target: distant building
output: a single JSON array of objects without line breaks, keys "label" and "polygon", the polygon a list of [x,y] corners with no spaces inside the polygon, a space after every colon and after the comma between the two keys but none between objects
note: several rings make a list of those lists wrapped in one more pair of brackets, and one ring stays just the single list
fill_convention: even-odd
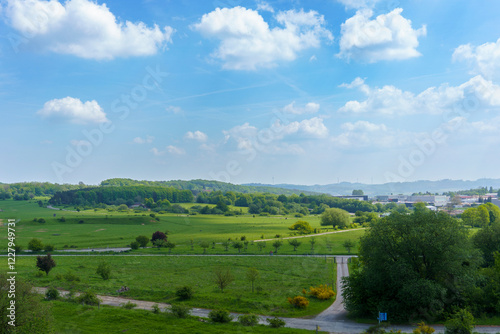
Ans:
[{"label": "distant building", "polygon": [[347,199],[356,199],[362,201],[367,201],[368,199],[368,195],[340,195],[338,196],[333,196],[335,197]]}]

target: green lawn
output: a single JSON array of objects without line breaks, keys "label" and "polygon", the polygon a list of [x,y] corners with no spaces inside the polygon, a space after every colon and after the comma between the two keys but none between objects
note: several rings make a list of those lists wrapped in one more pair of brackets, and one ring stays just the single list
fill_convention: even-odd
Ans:
[{"label": "green lawn", "polygon": [[[135,299],[169,303],[178,302],[175,294],[176,288],[187,285],[194,289],[194,298],[183,303],[191,306],[211,309],[216,308],[224,308],[236,312],[287,316],[291,317],[313,315],[319,313],[330,305],[334,300],[320,301],[310,297],[310,306],[305,310],[294,309],[287,301],[287,297],[301,295],[302,290],[321,284],[332,285],[336,280],[336,267],[330,258],[326,264],[325,259],[316,258],[267,256],[263,257],[157,256],[54,256],[57,266],[46,276],[36,277],[35,257],[17,257],[16,268],[19,276],[30,281],[35,286],[51,286],[63,289],[81,291],[92,289],[98,294],[109,295],[119,295]],[[235,280],[222,294],[213,282],[213,272],[216,267],[230,268]],[[103,280],[95,273],[98,263],[104,260],[112,266],[112,274],[110,280]],[[252,293],[250,284],[246,279],[246,273],[249,267],[257,268],[261,276],[255,283],[255,292]],[[80,281],[69,282],[63,279],[59,280],[56,277],[71,272],[79,277]],[[130,290],[121,294],[115,292],[122,286],[128,286]]]},{"label": "green lawn", "polygon": [[314,331],[285,328],[275,329],[262,325],[251,327],[246,327],[237,323],[221,324],[215,324],[207,322],[201,322],[197,318],[179,319],[164,313],[154,314],[150,311],[140,310],[129,310],[121,308],[104,306],[100,307],[84,306],[62,301],[52,301],[51,310],[54,319],[53,324],[57,334],[67,334],[122,333],[146,334],[153,333],[171,333],[182,334],[211,333],[215,334],[224,333],[277,333],[290,334],[311,333]]}]

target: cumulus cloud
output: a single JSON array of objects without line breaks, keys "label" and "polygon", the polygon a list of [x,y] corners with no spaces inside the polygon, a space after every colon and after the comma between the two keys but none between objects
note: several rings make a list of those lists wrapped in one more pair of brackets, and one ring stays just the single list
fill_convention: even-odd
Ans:
[{"label": "cumulus cloud", "polygon": [[189,131],[185,134],[184,138],[189,140],[193,140],[201,142],[206,142],[208,138],[208,136],[204,133],[200,131],[197,131],[193,132]]},{"label": "cumulus cloud", "polygon": [[270,154],[301,154],[306,153],[300,144],[287,142],[288,138],[294,141],[301,140],[308,140],[327,137],[328,131],[321,118],[315,116],[315,118],[283,124],[278,120],[268,128],[264,129],[259,129],[245,122],[243,125],[236,126],[229,130],[223,131],[226,143],[232,140],[237,143],[237,148],[243,152],[258,151]]},{"label": "cumulus cloud", "polygon": [[102,109],[95,100],[84,102],[84,103],[79,99],[70,97],[59,99],[54,99],[45,103],[43,108],[36,113],[43,118],[59,119],[71,122],[77,124],[100,123],[108,122],[109,121]]},{"label": "cumulus cloud", "polygon": [[391,130],[384,124],[377,124],[365,121],[358,121],[353,123],[348,122],[341,125],[341,133],[332,137],[332,140],[335,145],[341,148],[354,148],[373,147],[384,148],[405,145],[410,143],[413,136],[410,134],[395,130]]},{"label": "cumulus cloud", "polygon": [[137,144],[148,144],[153,142],[154,138],[154,137],[148,135],[144,138],[138,137],[134,138],[133,142]]},{"label": "cumulus cloud", "polygon": [[265,11],[269,12],[274,13],[274,10],[272,6],[268,3],[264,1],[259,1],[257,4],[257,10],[261,11]]},{"label": "cumulus cloud", "polygon": [[54,0],[47,1],[35,0],[8,0],[4,15],[11,26],[24,36],[29,36],[30,43],[40,49],[63,54],[68,54],[89,59],[112,59],[116,57],[143,56],[156,54],[158,50],[165,47],[171,40],[174,29],[168,26],[161,29],[156,25],[149,27],[143,22],[133,23],[129,21],[119,22],[114,15],[105,4],[100,5],[92,1],[86,0],[69,0],[63,4]]},{"label": "cumulus cloud", "polygon": [[418,38],[426,35],[426,27],[425,25],[418,29],[413,29],[411,21],[403,17],[401,8],[397,8],[386,14],[381,14],[372,20],[373,11],[369,9],[364,9],[357,11],[355,15],[344,22],[341,26],[340,53],[336,56],[349,60],[352,59],[372,63],[385,60],[399,60],[417,57],[421,55],[416,49],[419,44]]},{"label": "cumulus cloud", "polygon": [[219,8],[203,16],[199,23],[192,25],[193,29],[199,31],[203,36],[220,40],[220,46],[212,53],[212,57],[221,60],[225,69],[240,70],[254,70],[260,68],[267,68],[275,66],[281,61],[292,61],[296,59],[299,52],[306,49],[319,47],[322,39],[333,40],[333,36],[325,27],[324,17],[315,11],[293,10],[279,12],[275,17],[276,21],[284,27],[271,27],[257,11],[238,6],[233,8]]},{"label": "cumulus cloud", "polygon": [[174,155],[183,155],[186,153],[184,149],[172,145],[168,145],[164,150],[161,150],[157,148],[153,148],[149,151],[151,152],[156,156],[162,156],[166,154],[167,153]]},{"label": "cumulus cloud", "polygon": [[466,110],[481,107],[481,109],[487,110],[500,107],[500,87],[492,82],[485,79],[481,76],[477,76],[472,78],[468,81],[458,86],[451,86],[444,84],[439,87],[431,87],[416,95],[411,92],[402,90],[392,85],[387,85],[380,88],[376,87],[372,88],[365,84],[364,79],[356,78],[351,84],[342,84],[341,87],[352,88],[357,88],[366,95],[366,99],[362,101],[353,100],[346,103],[339,111],[349,113],[377,113],[389,115],[401,115],[425,113],[432,114],[440,114],[458,107]]},{"label": "cumulus cloud", "polygon": [[276,120],[270,129],[278,138],[282,138],[289,135],[301,135],[306,137],[325,138],[328,134],[328,130],[324,124],[323,119],[318,117],[313,118],[304,120],[299,122],[297,121],[291,122],[287,124],[282,124],[280,120]]},{"label": "cumulus cloud", "polygon": [[480,74],[488,79],[497,78],[500,76],[500,37],[496,42],[486,43],[475,47],[470,44],[460,45],[454,52],[452,58],[455,61],[467,61],[473,68],[473,73]]},{"label": "cumulus cloud", "polygon": [[320,107],[321,106],[317,103],[311,102],[307,103],[304,107],[299,107],[295,106],[295,101],[293,101],[293,102],[285,106],[283,109],[284,112],[297,115],[315,113],[319,111]]},{"label": "cumulus cloud", "polygon": [[181,155],[185,154],[185,153],[184,149],[176,147],[177,146],[169,145],[166,149],[168,153],[177,155]]}]

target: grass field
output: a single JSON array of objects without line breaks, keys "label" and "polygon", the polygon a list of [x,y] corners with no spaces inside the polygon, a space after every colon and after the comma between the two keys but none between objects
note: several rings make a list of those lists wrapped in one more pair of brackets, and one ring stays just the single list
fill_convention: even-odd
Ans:
[{"label": "grass field", "polygon": [[[307,316],[319,313],[330,305],[334,300],[320,301],[310,297],[310,306],[304,310],[295,309],[287,302],[287,298],[301,295],[302,290],[321,284],[332,285],[336,280],[336,267],[330,258],[327,262],[320,258],[266,256],[262,257],[166,256],[54,256],[57,266],[46,276],[36,277],[35,257],[16,257],[16,268],[18,275],[29,281],[35,286],[52,286],[66,290],[85,291],[90,289],[99,294],[120,296],[142,300],[170,303],[178,302],[175,292],[178,287],[189,285],[194,291],[194,297],[190,300],[182,302],[188,305],[210,309],[223,308],[236,312],[289,316]],[[230,268],[235,280],[221,293],[213,282],[213,272],[216,267]],[[100,261],[106,261],[113,268],[110,280],[104,280],[96,274],[96,267]],[[257,268],[261,276],[255,283],[255,293],[251,292],[251,284],[246,278],[246,273],[249,267]],[[56,278],[69,272],[79,276],[80,281],[70,281]],[[126,285],[130,290],[120,294],[115,291]]]},{"label": "grass field", "polygon": [[[140,235],[151,236],[154,231],[169,231],[169,239],[178,245],[172,252],[188,254],[200,254],[204,251],[198,244],[204,240],[212,244],[207,253],[226,253],[220,242],[230,239],[235,240],[244,236],[250,241],[265,238],[273,238],[277,235],[288,237],[291,232],[288,227],[300,219],[295,217],[264,217],[248,215],[238,216],[229,216],[199,215],[193,216],[169,214],[156,215],[160,220],[156,220],[145,213],[126,213],[88,210],[79,212],[59,211],[39,207],[36,201],[0,201],[0,217],[5,223],[7,219],[20,219],[16,227],[16,243],[27,249],[28,242],[34,237],[41,239],[44,244],[51,244],[60,250],[72,246],[79,248],[100,247],[126,247]],[[347,239],[357,240],[364,232],[356,231],[316,237],[315,253],[334,254],[347,254],[341,244]],[[286,254],[297,254],[311,253],[310,239],[304,238],[296,253],[286,240],[279,253]],[[4,224],[0,229],[0,249],[6,249],[7,228]],[[313,228],[321,228],[319,216],[308,216],[301,219],[308,221]],[[254,245],[249,245],[245,253],[254,254],[264,253]],[[272,242],[267,242],[265,252],[270,253]],[[32,220],[36,218],[44,218],[46,222],[42,224]],[[236,249],[231,248],[227,253],[239,253]],[[58,221],[61,216],[65,216],[65,222]],[[149,249],[138,252],[147,252],[158,251]],[[215,241],[216,249],[211,247]],[[358,250],[354,247],[353,254]],[[190,246],[193,239],[193,247]]]},{"label": "grass field", "polygon": [[290,334],[313,333],[313,331],[285,328],[276,329],[261,325],[250,327],[246,327],[237,323],[219,324],[200,322],[197,318],[179,319],[164,313],[154,314],[150,311],[140,310],[129,310],[121,308],[103,306],[99,308],[91,306],[84,306],[61,301],[54,301],[50,303],[54,320],[53,324],[57,334],[67,334],[122,333],[146,334],[153,333],[199,334],[240,333],[277,333]]}]

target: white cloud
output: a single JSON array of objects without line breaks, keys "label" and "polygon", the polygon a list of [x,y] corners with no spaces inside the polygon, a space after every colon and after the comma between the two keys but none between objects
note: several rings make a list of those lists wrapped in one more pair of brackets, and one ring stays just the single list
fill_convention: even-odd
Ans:
[{"label": "white cloud", "polygon": [[373,15],[373,11],[369,9],[364,9],[357,11],[355,15],[344,22],[341,26],[340,53],[336,56],[349,60],[352,59],[372,63],[384,60],[399,60],[417,57],[421,55],[416,49],[419,44],[418,37],[426,35],[426,25],[416,30],[412,28],[411,21],[401,16],[402,8],[396,8],[389,13],[380,15],[371,21],[370,19]]},{"label": "white cloud", "polygon": [[270,4],[264,1],[258,1],[257,6],[257,10],[261,11],[265,11],[269,12],[274,13],[274,9],[273,8]]},{"label": "white cloud", "polygon": [[179,114],[183,112],[182,108],[181,108],[177,106],[168,106],[167,108],[166,106],[166,111],[169,112],[176,114]]},{"label": "white cloud", "polygon": [[153,148],[149,151],[151,152],[156,156],[161,156],[165,154],[165,151],[160,151],[160,150],[156,148]]},{"label": "white cloud", "polygon": [[163,151],[158,149],[159,148],[153,148],[149,151],[151,152],[156,156],[162,156],[168,153],[175,155],[183,155],[186,153],[184,149],[171,145],[169,145]]},{"label": "white cloud", "polygon": [[317,61],[317,59],[316,55],[312,55],[309,60],[311,62]]},{"label": "white cloud", "polygon": [[439,87],[431,87],[417,95],[411,92],[405,91],[391,85],[384,86],[381,88],[371,88],[365,84],[363,79],[357,78],[350,84],[342,84],[341,86],[348,88],[357,88],[366,95],[366,99],[362,101],[353,100],[346,103],[339,111],[349,113],[377,113],[391,115],[400,115],[425,113],[432,114],[440,114],[458,107],[463,109],[468,112],[475,108],[480,108],[486,110],[500,107],[500,86],[496,85],[480,76],[476,76],[463,84],[459,86],[451,86],[444,84]]},{"label": "white cloud", "polygon": [[280,120],[276,120],[274,124],[270,127],[271,131],[275,133],[277,138],[282,138],[289,135],[301,135],[306,137],[325,138],[328,134],[328,130],[324,124],[323,119],[318,117],[314,117],[314,118],[301,121],[300,122],[296,121],[283,125]]},{"label": "white cloud", "polygon": [[10,25],[24,36],[29,36],[29,40],[35,47],[58,53],[67,54],[89,59],[112,59],[116,57],[143,56],[155,54],[170,42],[174,29],[166,25],[162,30],[156,25],[149,27],[142,22],[133,23],[129,21],[119,22],[114,15],[105,4],[100,5],[92,1],[86,0],[69,0],[63,4],[54,0],[47,1],[33,0],[8,0],[5,15]]},{"label": "white cloud", "polygon": [[201,142],[206,142],[208,138],[208,136],[204,133],[200,131],[196,131],[194,132],[188,131],[185,135],[184,137],[185,139],[194,140]]},{"label": "white cloud", "polygon": [[83,103],[80,99],[69,97],[59,99],[54,99],[45,103],[43,108],[36,113],[44,118],[62,119],[77,124],[100,123],[108,122],[106,115],[98,103],[94,100]]},{"label": "white cloud", "polygon": [[454,52],[452,58],[455,61],[467,61],[473,68],[473,73],[478,73],[487,78],[498,78],[500,75],[500,37],[495,43],[486,43],[479,46],[475,47],[470,44],[460,45]]},{"label": "white cloud", "polygon": [[374,147],[381,148],[395,147],[409,144],[414,135],[396,130],[397,131],[391,130],[384,124],[376,124],[365,121],[358,121],[354,123],[347,122],[341,125],[342,132],[339,135],[332,137],[333,144],[343,149],[352,148]]},{"label": "white cloud", "polygon": [[177,155],[181,155],[185,154],[185,153],[184,149],[176,147],[177,146],[169,145],[166,149],[168,153]]},{"label": "white cloud", "polygon": [[284,112],[297,115],[304,114],[315,113],[319,111],[320,107],[321,106],[317,103],[311,102],[307,103],[304,107],[296,107],[295,105],[295,101],[293,101],[293,102],[285,106],[283,109]]},{"label": "white cloud", "polygon": [[274,17],[284,28],[280,27],[270,28],[269,25],[257,11],[238,6],[233,8],[219,8],[203,16],[199,22],[191,27],[200,32],[203,36],[220,40],[220,44],[217,50],[213,52],[212,57],[219,59],[223,62],[223,68],[237,70],[254,70],[258,68],[267,68],[275,66],[279,61],[292,61],[296,59],[298,52],[306,49],[319,47],[322,39],[333,40],[333,36],[325,27],[324,17],[315,11],[308,12],[291,10],[279,13]]},{"label": "white cloud", "polygon": [[153,142],[154,138],[154,137],[148,135],[149,136],[145,136],[147,137],[145,138],[138,137],[134,138],[133,142],[137,144],[148,144]]}]

